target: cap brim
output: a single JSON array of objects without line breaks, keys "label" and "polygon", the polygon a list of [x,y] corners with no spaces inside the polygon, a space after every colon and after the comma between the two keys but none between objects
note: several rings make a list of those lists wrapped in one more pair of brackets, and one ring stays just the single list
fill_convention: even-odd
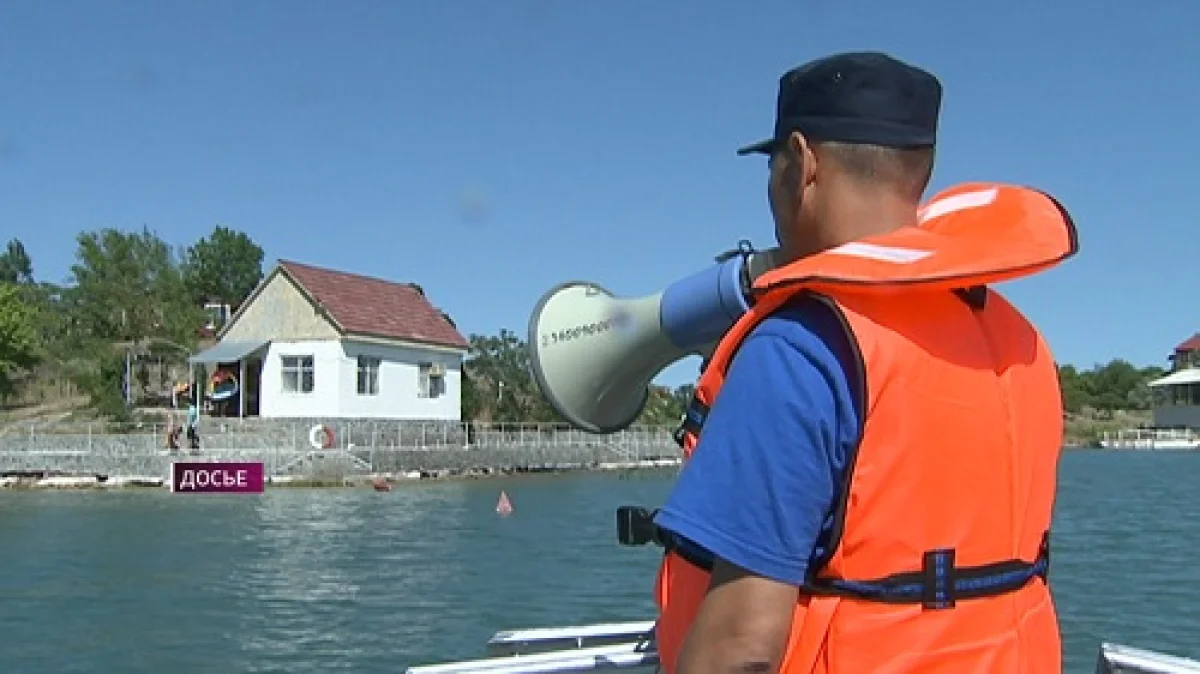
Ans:
[{"label": "cap brim", "polygon": [[771,154],[776,146],[776,139],[767,139],[754,144],[743,147],[737,150],[737,156],[745,156],[751,154]]}]

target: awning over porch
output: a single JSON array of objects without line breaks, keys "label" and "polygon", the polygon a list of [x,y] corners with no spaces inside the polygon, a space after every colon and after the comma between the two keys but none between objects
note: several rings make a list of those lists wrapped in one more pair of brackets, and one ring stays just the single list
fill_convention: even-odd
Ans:
[{"label": "awning over porch", "polygon": [[213,364],[239,361],[254,352],[270,344],[269,339],[260,341],[221,341],[209,348],[189,358],[189,362],[195,364]]},{"label": "awning over porch", "polygon": [[1200,383],[1200,369],[1196,368],[1188,368],[1170,374],[1164,377],[1155,380],[1148,383],[1148,386],[1155,387]]}]

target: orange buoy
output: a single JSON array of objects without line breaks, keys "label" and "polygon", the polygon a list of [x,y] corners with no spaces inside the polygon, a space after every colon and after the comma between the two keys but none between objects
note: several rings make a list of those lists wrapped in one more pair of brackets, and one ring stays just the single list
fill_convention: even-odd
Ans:
[{"label": "orange buoy", "polygon": [[502,490],[495,509],[497,514],[503,516],[507,516],[513,514],[513,507],[506,493]]}]

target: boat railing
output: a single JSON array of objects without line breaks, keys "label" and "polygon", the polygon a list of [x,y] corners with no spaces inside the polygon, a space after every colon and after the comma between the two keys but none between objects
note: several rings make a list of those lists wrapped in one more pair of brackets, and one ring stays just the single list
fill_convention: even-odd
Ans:
[{"label": "boat railing", "polygon": [[1191,440],[1200,438],[1200,434],[1189,428],[1136,428],[1134,429],[1124,429],[1114,432],[1105,432],[1103,436],[1107,439],[1121,440],[1123,439],[1134,440],[1146,439],[1151,440]]},{"label": "boat railing", "polygon": [[1101,447],[1113,449],[1200,449],[1200,433],[1193,429],[1187,428],[1133,428],[1103,433],[1099,443]]}]

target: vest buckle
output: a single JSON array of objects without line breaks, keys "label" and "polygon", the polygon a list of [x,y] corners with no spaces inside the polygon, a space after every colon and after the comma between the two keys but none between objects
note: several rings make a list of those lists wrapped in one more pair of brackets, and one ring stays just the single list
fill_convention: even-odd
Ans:
[{"label": "vest buckle", "polygon": [[709,408],[694,394],[677,429],[673,432],[673,439],[684,449],[686,436],[689,432],[698,437],[708,414]]},{"label": "vest buckle", "polygon": [[928,550],[923,554],[921,602],[924,609],[943,609],[954,608],[956,601],[956,590],[954,581],[955,561],[955,550],[951,549]]},{"label": "vest buckle", "polygon": [[688,430],[686,422],[683,422],[673,431],[672,436],[673,440],[679,445],[681,449],[685,447],[685,440]]}]

